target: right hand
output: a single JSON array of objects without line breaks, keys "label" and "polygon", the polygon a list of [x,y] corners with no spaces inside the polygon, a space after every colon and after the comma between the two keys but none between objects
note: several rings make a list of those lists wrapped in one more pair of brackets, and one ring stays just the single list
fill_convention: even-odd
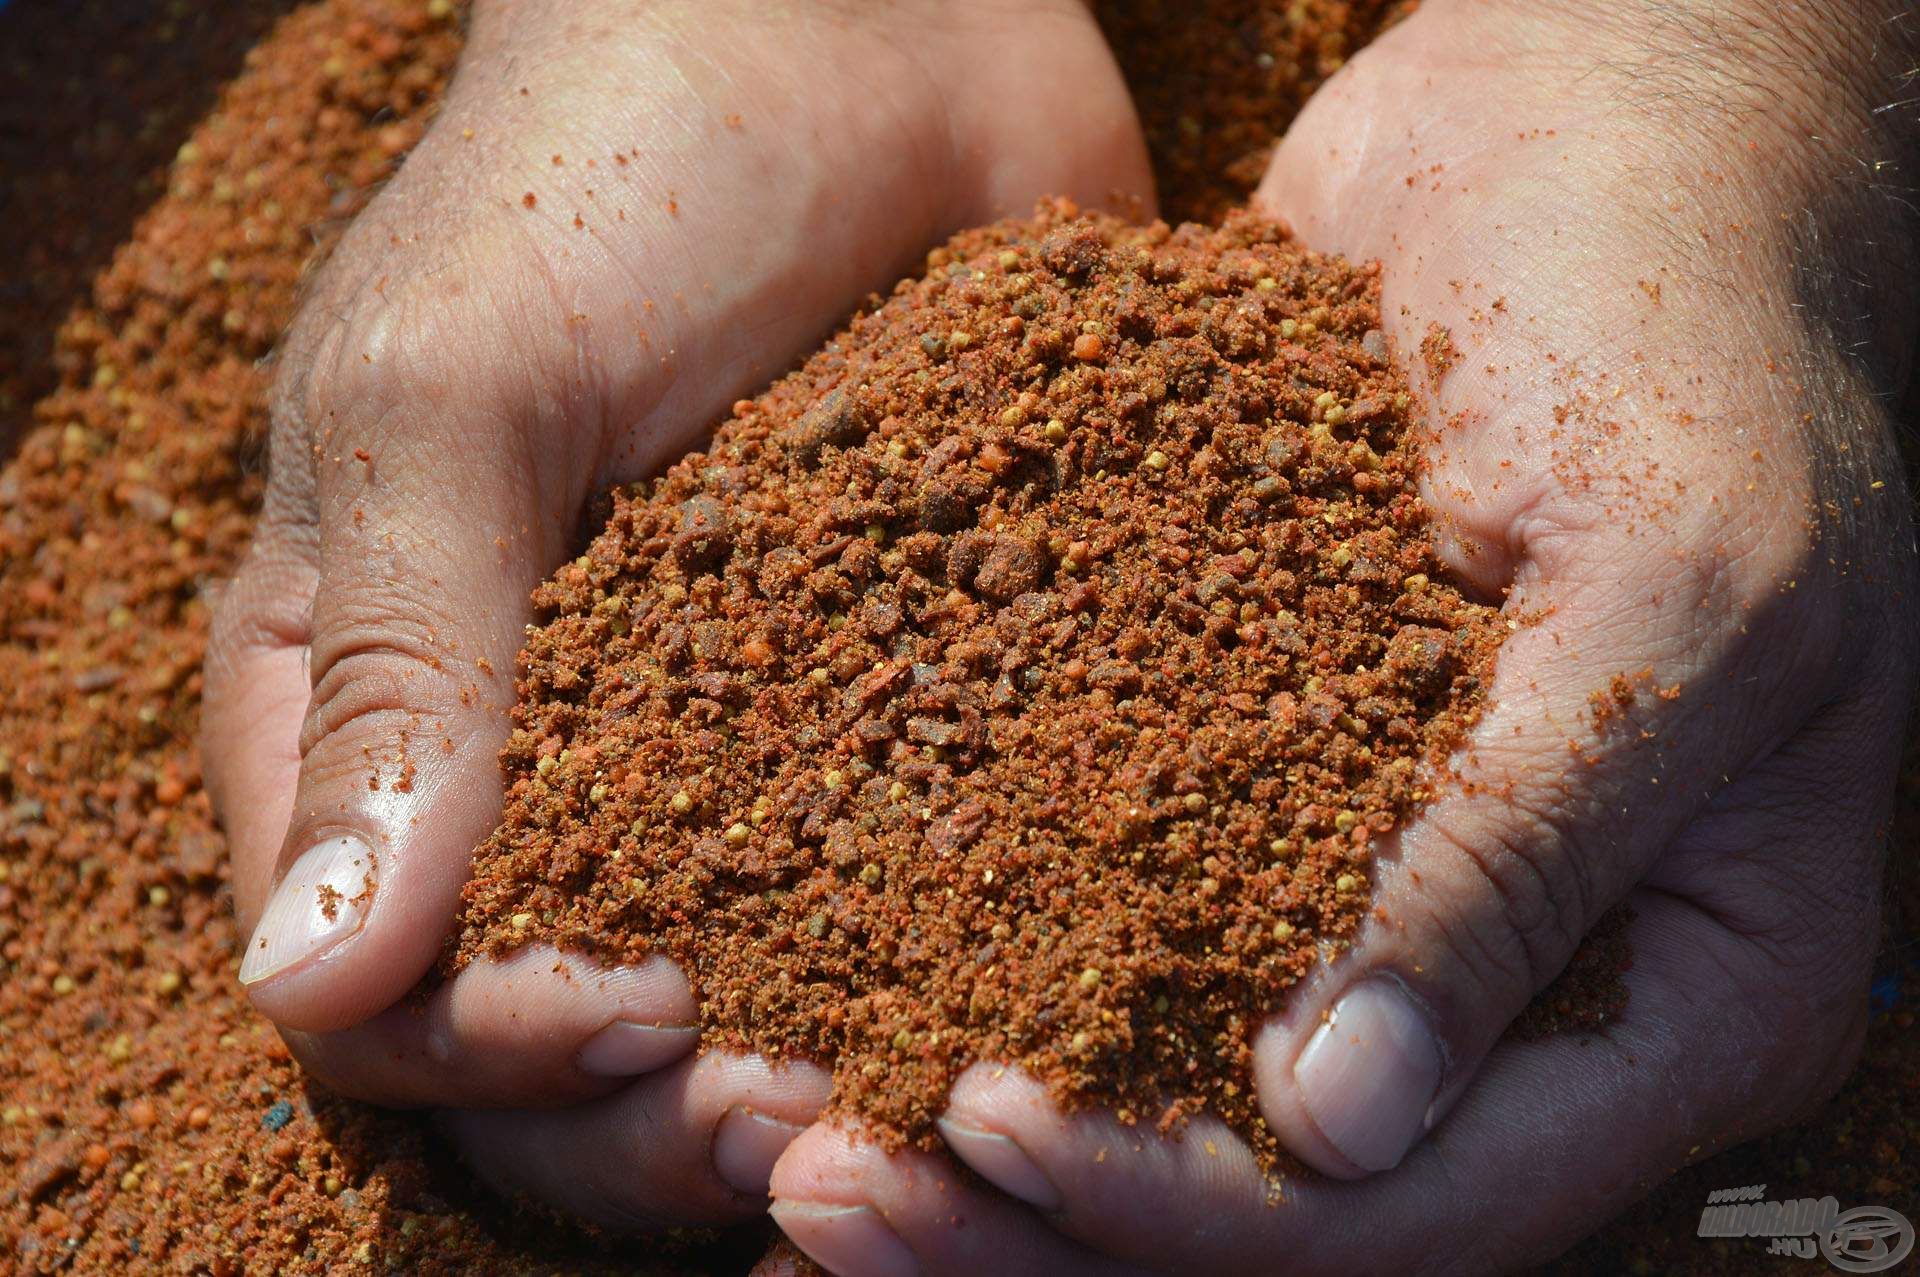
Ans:
[{"label": "right hand", "polygon": [[477,0],[468,50],[439,116],[403,169],[343,237],[286,336],[274,381],[269,489],[252,548],[219,605],[208,668],[203,745],[209,785],[230,839],[247,992],[313,1074],[342,1093],[379,1103],[447,1108],[456,1140],[494,1183],[601,1222],[632,1225],[723,1221],[761,1210],[771,1162],[827,1096],[822,1072],[715,1054],[693,1059],[698,1006],[685,977],[663,959],[615,971],[542,948],[471,966],[419,1007],[402,1003],[441,956],[477,846],[501,814],[499,766],[531,588],[567,557],[594,492],[644,475],[691,446],[731,401],[788,368],[868,291],[884,288],[949,231],[1025,210],[1047,193],[1097,204],[1151,196],[1145,153],[1125,87],[1082,0],[874,0],[805,4],[754,0]]},{"label": "right hand", "polygon": [[[776,1221],[838,1277],[923,1273],[1500,1273],[1551,1259],[1682,1165],[1804,1117],[1842,1083],[1863,1040],[1902,724],[1920,666],[1912,527],[1889,410],[1920,335],[1912,211],[1855,169],[1905,167],[1919,135],[1888,103],[1919,50],[1883,2],[1782,8],[1765,0],[1424,0],[1417,13],[1359,53],[1308,105],[1282,142],[1255,202],[1291,221],[1307,245],[1382,264],[1381,319],[1424,407],[1421,487],[1442,563],[1511,623],[1473,730],[1434,799],[1373,848],[1369,912],[1352,937],[1292,988],[1251,1040],[1254,1091],[1270,1132],[1316,1174],[1270,1179],[1242,1139],[1205,1113],[1165,1138],[1092,1107],[1062,1109],[1039,1080],[1003,1062],[976,1063],[957,1079],[939,1126],[948,1149],[998,1192],[929,1151],[898,1151],[824,1124],[793,1142],[774,1173]],[[1516,1038],[1509,1025],[1566,965],[1602,912],[1628,903],[1625,1009],[1596,1031]]]}]

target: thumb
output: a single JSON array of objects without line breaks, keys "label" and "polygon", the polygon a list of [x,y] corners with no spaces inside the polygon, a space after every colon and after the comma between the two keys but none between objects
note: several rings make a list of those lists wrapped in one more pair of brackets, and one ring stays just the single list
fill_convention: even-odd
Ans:
[{"label": "thumb", "polygon": [[[1457,575],[1490,595],[1506,589],[1510,636],[1499,655],[1484,713],[1438,799],[1375,849],[1372,910],[1347,953],[1313,972],[1256,1041],[1255,1074],[1263,1114],[1285,1144],[1316,1169],[1351,1179],[1393,1167],[1471,1085],[1492,1044],[1566,963],[1597,918],[1643,880],[1716,796],[1804,723],[1833,688],[1838,584],[1805,514],[1819,508],[1804,419],[1809,403],[1767,368],[1801,343],[1760,253],[1688,246],[1650,231],[1631,200],[1592,201],[1623,173],[1668,173],[1565,95],[1516,71],[1493,94],[1469,77],[1445,82],[1432,67],[1477,65],[1501,33],[1411,19],[1351,62],[1290,130],[1258,195],[1322,247],[1383,260],[1383,328],[1402,352],[1429,412],[1422,496],[1434,517],[1435,544]],[[1740,282],[1742,302],[1643,291],[1666,271]],[[1406,109],[1407,82],[1456,87],[1447,111]],[[1559,139],[1538,153],[1502,146],[1517,120]]]},{"label": "thumb", "polygon": [[1728,607],[1728,593],[1745,593],[1716,571],[1676,572],[1665,538],[1537,527],[1516,546],[1522,568],[1505,612],[1515,630],[1499,655],[1486,711],[1435,802],[1376,849],[1373,906],[1350,951],[1314,972],[1256,1039],[1255,1074],[1263,1114],[1287,1148],[1326,1174],[1350,1179],[1393,1168],[1469,1087],[1482,1060],[1532,998],[1560,972],[1602,913],[1625,897],[1730,778],[1744,773],[1809,711],[1822,683],[1809,671],[1823,638],[1778,609]]},{"label": "thumb", "polygon": [[510,388],[486,385],[484,352],[446,340],[402,302],[378,321],[335,325],[276,408],[272,517],[225,601],[209,690],[206,741],[210,776],[234,837],[237,909],[250,934],[239,975],[259,1009],[282,1026],[316,1033],[357,1023],[401,998],[437,960],[469,871],[471,849],[490,833],[501,803],[497,754],[505,736],[526,597],[572,529],[539,512],[571,506],[541,500],[542,476],[578,468],[511,456],[526,436],[501,424]]}]

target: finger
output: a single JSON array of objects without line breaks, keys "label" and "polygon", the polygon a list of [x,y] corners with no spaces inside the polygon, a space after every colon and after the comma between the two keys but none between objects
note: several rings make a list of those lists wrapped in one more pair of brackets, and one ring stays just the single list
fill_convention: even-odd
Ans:
[{"label": "finger", "polygon": [[[339,1036],[288,1031],[302,1061],[344,1094],[387,1103],[489,1105],[552,1102],[598,1094],[621,1080],[669,1063],[692,1048],[694,1012],[684,980],[664,961],[628,971],[603,971],[579,959],[542,950],[504,962],[478,964],[423,1004],[396,1007]],[[338,464],[344,440],[330,453],[283,447],[259,539],[223,602],[210,658],[205,753],[234,851],[237,902],[244,923],[260,919],[277,865],[300,772],[299,731],[311,701],[308,659],[320,559],[318,469]],[[387,986],[403,992],[433,959],[446,921],[431,914],[396,922],[420,932],[421,949]],[[365,779],[352,783],[356,799],[379,801],[372,785],[407,784],[404,761],[397,782],[390,767],[383,780],[377,733],[361,746]],[[497,739],[497,725],[481,720],[469,729],[483,804],[487,779],[497,773],[487,742]],[[456,891],[469,853],[458,830],[419,854],[444,858]],[[316,907],[318,929],[355,919],[352,881],[343,881],[332,920]],[[258,970],[263,928],[257,928],[245,971],[272,1001],[274,972]],[[473,720],[486,712],[475,678],[451,709]],[[396,665],[385,676],[402,686],[445,674]],[[424,692],[394,705],[422,716],[433,702]],[[290,892],[314,891],[314,878],[288,875],[282,885]],[[365,524],[372,499],[349,506],[346,519]],[[464,640],[453,632],[442,643],[457,653]],[[377,988],[360,996],[376,1004],[387,995]],[[496,545],[488,547],[495,562],[510,558]],[[350,465],[365,472],[370,466],[353,456]],[[411,797],[426,800],[425,782]]]},{"label": "finger", "polygon": [[[1824,500],[1855,495],[1814,490],[1821,471],[1846,475],[1853,467],[1819,456],[1814,416],[1841,416],[1813,393],[1830,380],[1826,370],[1781,362],[1807,343],[1789,268],[1768,249],[1691,234],[1695,219],[1716,217],[1698,188],[1644,189],[1694,165],[1688,139],[1644,140],[1663,149],[1644,155],[1606,119],[1568,105],[1529,62],[1498,97],[1435,69],[1485,58],[1475,39],[1527,40],[1565,19],[1542,12],[1476,24],[1420,14],[1387,32],[1318,93],[1279,146],[1252,202],[1291,223],[1315,248],[1383,262],[1381,322],[1431,421],[1422,494],[1430,502],[1451,568],[1493,596],[1531,570],[1528,556],[1552,538],[1603,530],[1630,556],[1670,555],[1677,572],[1724,573],[1732,605],[1761,605],[1800,570]],[[1410,82],[1435,89],[1453,110],[1419,113],[1404,127],[1354,128],[1353,120],[1375,122]],[[1543,145],[1513,145],[1514,130],[1539,128]],[[1538,119],[1509,118],[1532,95]],[[1635,198],[1662,212],[1649,221]],[[1616,192],[1595,206],[1592,190]]]},{"label": "finger", "polygon": [[[476,22],[474,48],[441,119],[395,182],[353,227],[291,340],[276,428],[276,463],[307,472],[311,623],[279,644],[278,687],[303,646],[312,678],[297,793],[281,840],[274,835],[285,775],[231,762],[233,803],[258,813],[235,822],[242,921],[258,925],[241,964],[252,998],[276,1021],[310,1032],[350,1025],[392,1002],[431,964],[474,847],[499,813],[496,757],[529,588],[560,560],[591,485],[650,471],[732,399],[778,369],[866,290],[882,285],[941,233],[1064,187],[1092,199],[1144,186],[1144,157],[1114,70],[1083,9],[1065,4],[1035,11],[1062,39],[1048,55],[1085,84],[1020,74],[1018,60],[971,74],[955,102],[981,103],[982,84],[1019,92],[949,113],[917,54],[903,57],[891,25],[794,24],[801,46],[854,38],[873,54],[873,92],[821,92],[814,60],[789,47],[752,83],[738,83],[671,14],[634,24],[614,64],[563,24]],[[802,164],[779,128],[726,129],[718,99],[769,120],[797,119],[812,142]],[[1071,98],[1071,128],[1033,136],[1024,102],[1050,119]],[[768,39],[758,14],[740,33],[757,52]],[[698,218],[681,216],[676,189],[705,202]],[[873,110],[874,94],[916,109]],[[248,737],[235,733],[214,742],[229,753]],[[871,166],[880,152],[903,156],[899,165]]]},{"label": "finger", "polygon": [[843,1127],[822,1123],[811,1128],[791,1145],[774,1170],[772,1215],[786,1236],[835,1277],[903,1277],[989,1273],[1010,1277],[1081,1274],[1117,1274],[1136,1271],[1101,1258],[1059,1234],[1031,1209],[977,1183],[945,1158],[910,1149],[891,1154]]},{"label": "finger", "polygon": [[1760,656],[1729,640],[1728,629],[1796,642],[1791,619],[1728,608],[1724,581],[1674,573],[1663,555],[1595,531],[1528,547],[1528,569],[1509,602],[1508,616],[1546,615],[1515,630],[1500,652],[1484,715],[1436,800],[1374,850],[1372,906],[1350,950],[1290,991],[1284,1009],[1256,1037],[1255,1074],[1262,1113],[1290,1151],[1324,1173],[1350,1178],[1390,1169],[1440,1119],[1516,1014],[1560,971],[1601,913],[1622,897],[1717,793],[1802,722],[1821,679],[1784,645]]},{"label": "finger", "polygon": [[[1599,1034],[1503,1042],[1489,1056],[1474,1087],[1441,1127],[1395,1170],[1362,1181],[1262,1176],[1241,1142],[1203,1120],[1169,1138],[1095,1114],[1061,1115],[1038,1084],[1016,1072],[977,1067],[957,1085],[945,1124],[964,1133],[949,1145],[984,1176],[1025,1197],[1043,1181],[1054,1202],[1048,1216],[1062,1232],[1115,1259],[1159,1271],[1266,1274],[1282,1254],[1289,1274],[1415,1271],[1464,1274],[1517,1270],[1555,1255],[1685,1164],[1785,1121],[1839,1080],[1858,1046],[1863,998],[1840,999],[1814,1020],[1789,1011],[1795,1027],[1819,1035],[1818,1061],[1809,1061],[1801,1039],[1782,1041],[1767,999],[1781,972],[1764,953],[1675,897],[1648,891],[1635,896],[1630,938],[1636,957],[1625,1016]],[[1009,1176],[998,1140],[1014,1146],[1031,1171]]]},{"label": "finger", "polygon": [[[625,1079],[665,1066],[694,1049],[696,1009],[684,978],[665,960],[612,971],[540,946],[498,962],[478,962],[422,1005],[399,1005],[352,1029],[332,1034],[287,1033],[293,1049],[310,1071],[342,1094],[395,1105],[499,1105],[564,1102],[603,1093]],[[254,915],[270,884],[271,857],[257,854],[282,838],[300,763],[296,739],[309,700],[305,652],[314,581],[312,524],[285,513],[302,498],[301,470],[290,465],[277,482],[259,540],[224,602],[211,654],[207,725],[210,781],[220,790],[236,855],[236,894]]]},{"label": "finger", "polygon": [[[436,960],[468,871],[471,849],[493,828],[501,802],[497,754],[506,733],[510,665],[521,637],[523,600],[566,534],[542,513],[544,466],[514,455],[517,381],[484,374],[504,358],[466,346],[471,361],[447,359],[435,299],[403,296],[389,310],[329,331],[304,379],[298,420],[277,437],[275,447],[313,438],[314,590],[306,647],[310,691],[300,738],[301,768],[268,900],[238,898],[242,921],[253,927],[240,975],[257,1005],[279,1023],[312,1032],[353,1024],[399,999]],[[236,857],[259,858],[262,846],[236,847]],[[524,336],[503,323],[501,341]]]},{"label": "finger", "polygon": [[[1631,901],[1629,996],[1622,1018],[1597,1034],[1498,1044],[1456,1106],[1398,1170],[1355,1184],[1302,1187],[1299,1236],[1310,1239],[1308,1271],[1340,1271],[1362,1244],[1393,1268],[1439,1253],[1460,1273],[1515,1266],[1554,1254],[1683,1164],[1804,1117],[1840,1084],[1858,1053],[1865,1025],[1867,980],[1878,939],[1881,878],[1897,763],[1896,747],[1913,682],[1911,652],[1903,645],[1880,645],[1861,655],[1855,692],[1826,706],[1789,740],[1720,789],[1667,848]],[[1361,1237],[1341,1229],[1353,1218],[1392,1222]]]},{"label": "finger", "polygon": [[698,1046],[697,1003],[683,974],[666,959],[656,958],[636,966],[610,968],[536,944],[501,959],[475,962],[421,1004],[403,1003],[349,1029],[323,1034],[288,1033],[289,1044],[308,1071],[330,1088],[362,1100],[395,1107],[440,1106],[483,1108],[569,1103],[604,1094],[629,1079],[673,1065]]},{"label": "finger", "polygon": [[[1780,984],[1791,977],[1762,946],[1736,935],[1686,901],[1648,890],[1629,898],[1636,917],[1627,935],[1635,957],[1624,1016],[1598,1034],[1501,1043],[1456,1111],[1398,1172],[1364,1182],[1301,1191],[1301,1234],[1325,1227],[1331,1235],[1310,1237],[1310,1270],[1337,1271],[1340,1244],[1366,1244],[1389,1265],[1433,1253],[1449,1253],[1452,1272],[1522,1267],[1554,1255],[1681,1167],[1802,1115],[1809,1103],[1838,1084],[1858,1050],[1864,1025],[1865,991],[1834,994],[1812,1019],[1792,1006],[1776,1021]],[[1382,1223],[1369,1240],[1339,1222],[1350,1211]]]},{"label": "finger", "polygon": [[1226,1207],[1232,1212],[1215,1216],[1216,1226],[1240,1226],[1251,1219],[1260,1235],[1268,1231],[1259,1217],[1282,1203],[1282,1185],[1262,1172],[1247,1144],[1210,1116],[1196,1117],[1167,1135],[1140,1124],[1124,1124],[1103,1110],[1061,1113],[1039,1081],[1016,1067],[977,1063],[958,1079],[938,1128],[952,1153],[997,1188],[1039,1210],[1061,1231],[1101,1253],[1166,1272],[1201,1260],[1192,1250],[1192,1229],[1199,1211]]},{"label": "finger", "polygon": [[1292,1272],[1401,1271],[1447,1256],[1439,1271],[1501,1271],[1552,1255],[1685,1163],[1800,1117],[1838,1084],[1860,1048],[1866,972],[1878,930],[1878,833],[1887,815],[1886,774],[1850,764],[1860,733],[1890,728],[1889,713],[1856,702],[1834,710],[1727,790],[1663,860],[1663,885],[1634,892],[1627,1010],[1602,1033],[1500,1043],[1453,1114],[1395,1170],[1360,1182],[1283,1180],[1280,1201],[1238,1142],[1198,1122],[1170,1140],[1097,1116],[1058,1115],[1040,1084],[1014,1071],[977,1065],[956,1084],[943,1126],[957,1155],[1008,1192],[1042,1206],[1063,1232],[1130,1263],[1217,1271],[1268,1271],[1270,1255],[1285,1252]]},{"label": "finger", "polygon": [[821,1070],[804,1064],[774,1066],[761,1059],[710,1052],[638,1081],[610,1098],[555,1111],[450,1112],[441,1121],[456,1145],[484,1180],[506,1195],[530,1197],[573,1217],[625,1232],[739,1220],[764,1211],[768,1179],[779,1156],[824,1105],[832,1084]]},{"label": "finger", "polygon": [[[1128,93],[1092,16],[1078,0],[944,8],[935,22],[917,5],[869,6],[853,17],[738,3],[669,6],[634,3],[617,33],[584,33],[562,0],[478,12],[466,56],[438,122],[396,180],[418,207],[392,230],[433,245],[475,205],[502,208],[526,235],[563,302],[556,327],[532,330],[580,359],[551,389],[608,431],[598,458],[602,480],[644,477],[695,444],[732,402],[785,372],[868,295],[922,264],[928,249],[959,229],[1029,212],[1038,199],[1065,195],[1088,205],[1152,212],[1152,173]],[[826,65],[861,67],[858,80],[819,76]]]}]

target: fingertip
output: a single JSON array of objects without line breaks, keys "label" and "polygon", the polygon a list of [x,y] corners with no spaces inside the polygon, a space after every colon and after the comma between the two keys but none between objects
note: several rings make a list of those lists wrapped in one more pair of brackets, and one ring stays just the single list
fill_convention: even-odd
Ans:
[{"label": "fingertip", "polygon": [[724,1185],[742,1197],[763,1201],[771,1195],[774,1172],[795,1142],[806,1136],[831,1094],[831,1079],[825,1070],[808,1063],[777,1064],[761,1056],[714,1055],[702,1061],[704,1076],[700,1084],[708,1103],[725,1106],[713,1124],[708,1154],[711,1173]]},{"label": "fingertip", "polygon": [[860,1139],[856,1130],[824,1121],[809,1127],[788,1144],[769,1176],[770,1214],[785,1235],[817,1264],[840,1277],[909,1277],[919,1271],[919,1262],[873,1203],[870,1180],[889,1171],[891,1163],[880,1149]]},{"label": "fingertip", "polygon": [[831,1073],[825,1067],[806,1061],[775,1062],[759,1055],[716,1054],[711,1057],[719,1076],[719,1083],[726,1087],[736,1103],[746,1104],[789,1121],[813,1124],[829,1102],[833,1086]]},{"label": "fingertip", "polygon": [[348,961],[343,943],[334,950],[318,953],[297,965],[264,977],[244,989],[254,1009],[281,1029],[317,1036],[341,1032],[363,1024],[380,1013],[389,1004],[361,996],[354,983],[354,967],[359,964]]},{"label": "fingertip", "polygon": [[1297,1034],[1276,1017],[1261,1028],[1255,1036],[1252,1068],[1256,1100],[1262,1117],[1285,1151],[1317,1172],[1334,1179],[1351,1180],[1364,1178],[1370,1173],[1348,1160],[1321,1132],[1303,1104],[1292,1073],[1301,1049]]},{"label": "fingertip", "polygon": [[770,1173],[768,1190],[778,1206],[779,1201],[817,1202],[824,1201],[858,1205],[862,1200],[857,1186],[867,1171],[868,1154],[853,1131],[830,1119],[810,1125],[788,1145]]},{"label": "fingertip", "polygon": [[946,1146],[955,1156],[983,1178],[1011,1196],[1046,1213],[1058,1211],[1064,1203],[1063,1195],[1041,1168],[1014,1137],[972,1123],[962,1118],[950,1116],[938,1119],[937,1128]]},{"label": "fingertip", "polygon": [[574,1064],[581,1072],[597,1078],[614,1079],[636,1076],[656,1070],[684,1056],[697,1046],[699,1035],[698,1027],[653,1024],[616,1020],[597,1031],[581,1047],[574,1057]]},{"label": "fingertip", "polygon": [[377,859],[368,839],[352,831],[332,831],[320,837],[294,860],[273,891],[245,947],[237,978],[258,1010],[278,1025],[312,1034],[348,1027],[379,1008],[359,1006],[342,974],[356,966],[354,949],[366,930],[377,894]]},{"label": "fingertip", "polygon": [[623,1079],[655,1071],[686,1057],[699,1044],[698,1005],[685,974],[670,959],[657,955],[635,963],[604,965],[587,954],[561,951],[548,944],[532,944],[497,958],[482,956],[457,971],[435,1016],[430,1036],[450,1061],[457,1055],[471,1061],[519,1061],[523,1072],[551,1077],[570,1066],[595,1080]]},{"label": "fingertip", "polygon": [[907,1147],[892,1151],[859,1127],[819,1123],[798,1136],[774,1168],[772,1215],[786,1233],[819,1264],[842,1277],[882,1277],[918,1271],[1019,1275],[1133,1271],[1090,1253],[1025,1203],[983,1185],[948,1158]]},{"label": "fingertip", "polygon": [[769,1212],[782,1231],[816,1263],[838,1277],[916,1277],[923,1270],[914,1254],[873,1207],[795,1201],[775,1201]]},{"label": "fingertip", "polygon": [[404,841],[334,828],[314,836],[283,876],[247,943],[239,978],[255,1007],[276,1024],[310,1033],[330,1033],[360,1025],[413,994],[441,958],[455,915],[464,871],[409,855]]},{"label": "fingertip", "polygon": [[[764,1056],[716,1053],[701,1057],[699,1091],[705,1111],[719,1110],[713,1124],[708,1157],[713,1175],[742,1197],[765,1199],[774,1194],[774,1180],[797,1144],[818,1143],[833,1127],[819,1120],[832,1095],[832,1076],[826,1069],[806,1061],[775,1062]],[[810,1156],[803,1148],[789,1175],[804,1174]]]},{"label": "fingertip", "polygon": [[[296,806],[280,858],[285,867],[248,942],[240,977],[257,1009],[279,1024],[316,1034],[361,1024],[409,995],[440,959],[455,923],[475,841],[498,815],[498,782],[488,742],[469,740],[450,756],[422,750],[416,766],[403,728],[395,737],[370,729],[355,743],[332,731],[303,758]],[[367,758],[403,760],[391,780],[367,769]]]},{"label": "fingertip", "polygon": [[743,1196],[766,1197],[769,1193],[773,1170],[789,1146],[807,1128],[742,1104],[728,1110],[715,1129],[712,1151],[713,1167],[720,1178]]},{"label": "fingertip", "polygon": [[956,1080],[949,1094],[948,1113],[959,1115],[970,1121],[998,1124],[1024,1121],[1043,1116],[1057,1120],[1057,1114],[1045,1085],[1026,1070],[1015,1065],[978,1061],[966,1068]]},{"label": "fingertip", "polygon": [[1447,1055],[1426,1012],[1397,980],[1373,976],[1348,988],[1301,1041],[1302,1026],[1271,1020],[1256,1037],[1254,1067],[1258,1103],[1270,1128],[1296,1157],[1327,1176],[1352,1180],[1395,1168],[1428,1131],[1447,1070]]},{"label": "fingertip", "polygon": [[774,1170],[794,1141],[804,1137],[830,1092],[830,1077],[814,1066],[773,1064],[761,1058],[710,1052],[632,1080],[611,1095],[560,1109],[468,1110],[443,1114],[445,1130],[482,1178],[504,1193],[528,1195],[579,1218],[626,1231],[735,1221],[763,1211]]},{"label": "fingertip", "polygon": [[1065,1131],[1064,1122],[1052,1103],[1043,1084],[1023,1070],[1007,1065],[976,1063],[963,1073],[951,1091],[948,1108],[936,1126],[945,1144],[958,1159],[997,1188],[1045,1213],[1061,1210],[1065,1197],[1035,1156],[1050,1141],[1057,1143]]},{"label": "fingertip", "polygon": [[[432,988],[424,997],[406,999],[344,1030],[316,1033],[286,1029],[305,1068],[342,1095],[389,1106],[436,1105],[468,1109],[549,1108],[591,1101],[646,1074],[662,1072],[686,1060],[698,1047],[697,1007],[685,977],[672,962],[660,956],[629,966],[603,967],[581,954],[559,952],[548,945],[530,945],[500,959],[481,958]],[[278,979],[262,985],[276,992]]]}]

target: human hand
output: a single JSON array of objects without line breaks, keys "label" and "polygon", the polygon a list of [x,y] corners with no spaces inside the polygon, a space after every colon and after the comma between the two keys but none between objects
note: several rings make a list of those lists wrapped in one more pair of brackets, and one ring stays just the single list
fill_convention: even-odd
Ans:
[{"label": "human hand", "polygon": [[[1915,661],[1909,508],[1880,395],[1900,387],[1914,340],[1910,226],[1866,174],[1913,141],[1875,108],[1910,64],[1877,6],[1815,5],[1788,18],[1760,5],[1428,2],[1326,87],[1290,132],[1259,195],[1313,246],[1383,261],[1388,332],[1414,365],[1433,322],[1451,333],[1416,372],[1435,433],[1425,487],[1452,567],[1517,621],[1457,781],[1380,855],[1373,916],[1351,950],[1299,987],[1256,1042],[1261,1111],[1289,1150],[1327,1177],[1285,1179],[1278,1204],[1245,1145],[1208,1119],[1171,1141],[1097,1113],[1059,1114],[1030,1077],[989,1064],[962,1076],[943,1125],[950,1151],[1004,1193],[990,1191],[931,1154],[895,1155],[826,1124],[796,1139],[774,1170],[775,1217],[799,1244],[842,1277],[930,1272],[1495,1272],[1551,1256],[1682,1164],[1795,1119],[1839,1084],[1859,1048],[1875,943],[1883,835]],[[1631,1002],[1602,1032],[1520,1042],[1502,1035],[1605,909],[1631,905]]]},{"label": "human hand", "polygon": [[772,1157],[826,1095],[818,1072],[717,1055],[692,1060],[698,1008],[683,976],[664,960],[610,972],[539,947],[469,969],[417,1006],[402,1003],[443,952],[475,846],[495,827],[502,801],[498,761],[530,592],[573,545],[591,495],[683,451],[730,401],[788,366],[869,290],[885,287],[950,230],[1005,215],[1057,191],[1095,203],[1151,189],[1132,108],[1090,16],[1077,0],[945,6],[926,0],[771,5],[754,0],[479,0],[465,57],[441,114],[394,181],[345,234],[286,337],[274,382],[270,485],[255,544],[220,606],[208,671],[204,741],[209,782],[231,840],[236,904],[249,940],[239,977],[312,1074],[343,1093],[381,1103],[465,1109],[448,1123],[477,1166],[498,1183],[609,1223],[693,1223],[760,1210]]}]

